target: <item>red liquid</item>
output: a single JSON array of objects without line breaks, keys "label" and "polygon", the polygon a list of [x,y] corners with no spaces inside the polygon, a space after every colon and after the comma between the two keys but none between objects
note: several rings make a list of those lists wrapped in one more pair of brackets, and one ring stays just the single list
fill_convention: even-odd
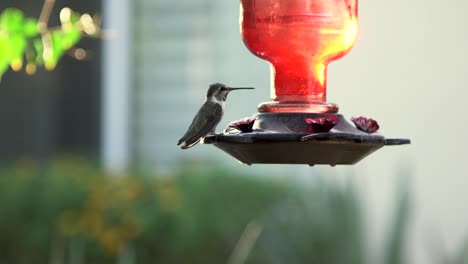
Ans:
[{"label": "red liquid", "polygon": [[241,11],[241,32],[246,46],[257,56],[270,62],[272,66],[272,100],[282,102],[298,102],[302,103],[325,102],[326,98],[326,71],[328,63],[345,55],[351,48],[354,43],[357,33],[357,7],[356,1],[330,0],[242,0]]}]

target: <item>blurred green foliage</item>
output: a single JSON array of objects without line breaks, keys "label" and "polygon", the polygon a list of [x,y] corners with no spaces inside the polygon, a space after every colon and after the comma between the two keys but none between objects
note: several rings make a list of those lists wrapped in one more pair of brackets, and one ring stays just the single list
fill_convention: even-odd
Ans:
[{"label": "blurred green foliage", "polygon": [[[221,170],[181,170],[173,175],[144,175],[138,172],[134,175],[110,176],[89,162],[71,159],[63,159],[45,167],[25,158],[14,165],[3,168],[0,172],[0,244],[0,262],[15,263],[47,263],[52,257],[51,252],[67,251],[71,241],[80,241],[84,246],[83,253],[87,263],[115,263],[114,259],[121,251],[130,246],[135,248],[138,263],[150,263],[157,259],[161,263],[217,263],[227,259],[245,225],[254,218],[260,217],[265,210],[277,202],[287,190],[286,185],[282,183],[269,183],[253,178],[249,178]],[[70,253],[56,253],[65,257]]]},{"label": "blurred green foliage", "polygon": [[451,259],[447,261],[445,261],[445,263],[456,264],[468,264],[468,239],[466,239],[460,248],[456,253],[457,255]]},{"label": "blurred green foliage", "polygon": [[385,264],[401,264],[405,263],[404,258],[403,258],[405,254],[404,250],[406,246],[406,238],[408,222],[410,211],[409,194],[408,190],[406,186],[406,177],[401,179],[402,182],[398,190],[400,193],[396,196],[397,202],[394,214],[395,216],[392,223],[390,223],[390,227],[387,234],[388,238],[386,246],[385,257]]},{"label": "blurred green foliage", "polygon": [[13,8],[7,8],[0,15],[0,76],[7,70],[8,65],[14,65],[11,67],[16,67],[15,64],[21,63],[27,45],[28,39],[38,34],[37,21],[34,19],[29,18],[25,19],[21,11]]},{"label": "blurred green foliage", "polygon": [[[217,263],[239,264],[244,263],[293,263],[364,264],[368,262],[366,227],[361,206],[362,202],[355,188],[350,184],[337,184],[317,177],[311,184],[291,183],[290,177],[255,177],[259,175],[242,175],[232,170],[193,165],[182,168],[172,174],[135,172],[130,175],[109,175],[94,164],[86,160],[77,158],[63,158],[46,165],[27,159],[20,160],[15,164],[0,166],[0,263]],[[405,263],[404,242],[409,208],[407,191],[402,191],[389,235],[385,239],[386,248],[382,250],[381,263]],[[460,254],[456,261],[447,263],[466,263],[466,255]]]},{"label": "blurred green foliage", "polygon": [[42,25],[34,18],[25,17],[22,11],[15,8],[6,8],[0,15],[0,79],[10,66],[15,71],[19,71],[23,66],[23,61],[26,60],[26,71],[29,75],[35,73],[37,66],[45,66],[46,69],[50,70],[54,69],[58,62],[67,51],[78,43],[84,35],[94,35],[98,34],[99,28],[94,19],[88,14],[80,14],[68,8],[63,8],[60,14],[61,26],[48,29],[47,25]]}]

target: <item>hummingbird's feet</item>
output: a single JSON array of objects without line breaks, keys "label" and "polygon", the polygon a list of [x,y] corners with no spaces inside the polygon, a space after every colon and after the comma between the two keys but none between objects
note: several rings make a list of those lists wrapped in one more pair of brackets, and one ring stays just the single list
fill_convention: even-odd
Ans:
[{"label": "hummingbird's feet", "polygon": [[237,131],[237,129],[230,127],[227,128],[221,133],[226,134],[227,134],[233,131]]},{"label": "hummingbird's feet", "polygon": [[215,136],[216,134],[214,130],[212,131],[211,131],[204,136],[201,140],[201,143],[204,144],[205,144],[204,139],[205,141],[205,137],[211,136]]}]

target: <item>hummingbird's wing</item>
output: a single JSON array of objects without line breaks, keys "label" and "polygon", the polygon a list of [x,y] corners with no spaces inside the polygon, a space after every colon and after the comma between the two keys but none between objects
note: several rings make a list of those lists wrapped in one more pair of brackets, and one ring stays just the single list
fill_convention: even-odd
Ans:
[{"label": "hummingbird's wing", "polygon": [[193,120],[190,126],[185,134],[179,141],[177,145],[184,143],[182,147],[184,149],[189,148],[194,145],[198,143],[202,138],[215,129],[217,125],[220,121],[222,117],[222,108],[219,104],[211,102],[205,102]]}]

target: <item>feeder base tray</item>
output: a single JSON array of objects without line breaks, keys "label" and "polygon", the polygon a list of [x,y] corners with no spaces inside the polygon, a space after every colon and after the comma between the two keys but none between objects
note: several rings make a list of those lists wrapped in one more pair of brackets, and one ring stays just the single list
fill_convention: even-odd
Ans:
[{"label": "feeder base tray", "polygon": [[[268,114],[262,113],[257,115],[259,125],[253,129],[257,130],[249,133],[221,134],[207,136],[204,140],[204,144],[212,144],[245,164],[307,164],[311,166],[318,164],[337,165],[350,165],[355,164],[375,151],[386,145],[399,145],[410,144],[410,139],[387,139],[383,136],[378,134],[368,134],[358,130],[344,119],[342,115],[336,115],[340,120],[339,124],[328,133],[305,134],[303,128],[297,127],[298,123],[302,124],[305,117],[313,117],[322,116],[318,114],[304,114],[304,116],[296,114]],[[298,119],[302,122],[291,122],[292,119]],[[290,120],[286,123],[282,119]],[[277,126],[282,123],[282,127]],[[286,126],[283,124],[292,124]]]},{"label": "feeder base tray", "polygon": [[253,132],[255,133],[244,133],[236,135],[225,135],[221,134],[205,138],[205,143],[212,144],[229,154],[241,162],[249,165],[257,163],[270,164],[307,164],[311,166],[318,164],[339,165],[348,165],[355,164],[364,158],[385,145],[391,145],[408,144],[410,140],[402,139],[383,139],[379,141],[374,140],[366,142],[359,142],[354,139],[345,135],[339,137],[323,134],[315,134],[316,137],[310,137],[305,141],[301,141],[303,137],[292,140],[297,135],[291,134],[272,134]]}]

